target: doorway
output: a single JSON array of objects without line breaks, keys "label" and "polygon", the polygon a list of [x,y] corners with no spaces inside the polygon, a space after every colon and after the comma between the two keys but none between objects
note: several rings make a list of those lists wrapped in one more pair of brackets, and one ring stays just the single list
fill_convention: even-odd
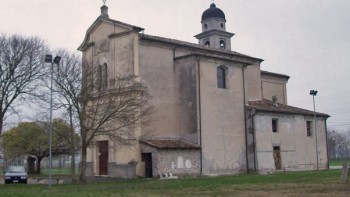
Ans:
[{"label": "doorway", "polygon": [[142,153],[141,158],[142,156],[142,160],[145,164],[145,178],[151,178],[153,177],[152,166],[152,153]]},{"label": "doorway", "polygon": [[99,155],[99,175],[108,175],[108,141],[98,141]]},{"label": "doorway", "polygon": [[273,153],[275,164],[276,171],[277,170],[281,170],[281,157],[280,150],[280,146],[274,146],[273,149]]}]

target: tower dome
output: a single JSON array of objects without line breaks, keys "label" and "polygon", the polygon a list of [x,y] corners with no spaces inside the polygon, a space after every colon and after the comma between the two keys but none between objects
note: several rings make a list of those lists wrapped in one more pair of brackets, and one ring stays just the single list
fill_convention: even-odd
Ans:
[{"label": "tower dome", "polygon": [[203,12],[202,17],[202,21],[203,21],[210,18],[220,18],[225,20],[225,16],[224,12],[220,9],[216,7],[215,3],[212,3],[208,9]]},{"label": "tower dome", "polygon": [[227,50],[231,50],[231,38],[234,34],[226,31],[226,20],[224,12],[220,9],[216,7],[215,3],[211,3],[209,8],[204,11],[202,15],[201,21],[202,25],[202,33],[199,34],[195,36],[199,41],[199,44],[204,46],[223,49]]}]

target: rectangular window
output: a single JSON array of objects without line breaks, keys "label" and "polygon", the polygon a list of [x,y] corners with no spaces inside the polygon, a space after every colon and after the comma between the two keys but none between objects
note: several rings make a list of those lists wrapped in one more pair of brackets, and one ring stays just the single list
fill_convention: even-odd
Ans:
[{"label": "rectangular window", "polygon": [[278,119],[272,119],[272,132],[277,132],[278,130]]},{"label": "rectangular window", "polygon": [[307,132],[307,136],[309,136],[309,138],[312,134],[312,130],[311,132],[312,126],[312,121],[307,121],[306,124]]},{"label": "rectangular window", "polygon": [[226,87],[226,69],[224,67],[220,66],[218,67],[217,68],[217,82],[218,88],[220,88],[225,89]]}]

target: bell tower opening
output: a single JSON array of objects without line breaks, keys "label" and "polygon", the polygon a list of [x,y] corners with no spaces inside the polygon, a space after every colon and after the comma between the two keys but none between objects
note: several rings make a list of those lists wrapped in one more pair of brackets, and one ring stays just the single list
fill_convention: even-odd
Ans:
[{"label": "bell tower opening", "polygon": [[203,46],[211,47],[221,49],[231,50],[231,37],[235,35],[234,34],[226,31],[226,20],[224,12],[221,9],[217,8],[215,3],[211,3],[210,7],[208,9],[203,12],[201,20],[202,26],[202,33],[199,34],[195,36],[199,41],[199,44]]}]

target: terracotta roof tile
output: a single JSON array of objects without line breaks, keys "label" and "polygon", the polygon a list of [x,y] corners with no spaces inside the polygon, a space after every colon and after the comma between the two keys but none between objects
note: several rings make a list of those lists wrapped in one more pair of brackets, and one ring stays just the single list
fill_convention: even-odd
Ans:
[{"label": "terracotta roof tile", "polygon": [[[291,106],[278,103],[277,106],[274,105],[272,101],[265,99],[261,100],[255,101],[250,101],[248,107],[251,108],[255,109],[259,111],[260,111],[279,113],[299,114],[304,115],[314,115],[314,112],[309,110],[304,109]],[[316,112],[316,116],[330,117],[328,114]]]},{"label": "terracotta roof tile", "polygon": [[156,148],[163,149],[199,149],[200,147],[199,145],[187,142],[180,139],[148,139],[144,140],[140,140],[140,142]]}]

